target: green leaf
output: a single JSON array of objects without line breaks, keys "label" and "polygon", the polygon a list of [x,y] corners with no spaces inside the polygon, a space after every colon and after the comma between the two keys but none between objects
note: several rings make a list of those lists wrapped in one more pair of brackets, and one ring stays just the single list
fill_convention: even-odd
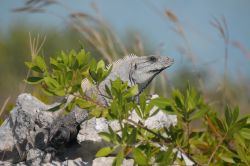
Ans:
[{"label": "green leaf", "polygon": [[195,92],[194,88],[190,88],[190,86],[187,90],[186,95],[187,106],[187,110],[190,111],[194,110],[198,103],[196,91]]},{"label": "green leaf", "polygon": [[233,136],[234,140],[235,138],[236,143],[240,145],[244,148],[246,148],[245,140],[244,139],[239,133],[238,131],[237,133],[234,133]]},{"label": "green leaf", "polygon": [[136,105],[135,110],[137,114],[140,118],[143,118],[143,115],[140,108],[137,106]]},{"label": "green leaf", "polygon": [[128,98],[136,95],[137,93],[138,95],[138,86],[136,85],[134,86],[133,86],[130,88],[129,89],[125,95],[123,96],[126,98]]},{"label": "green leaf", "polygon": [[35,65],[31,62],[25,62],[25,65],[30,69]]},{"label": "green leaf", "polygon": [[243,128],[247,126],[247,117],[244,117],[242,118],[235,123],[233,125],[231,128],[231,130],[236,130],[232,132],[237,132],[241,130]]},{"label": "green leaf", "polygon": [[96,157],[104,157],[108,155],[114,151],[114,148],[110,147],[103,147],[105,148],[101,148],[96,154]]},{"label": "green leaf", "polygon": [[230,163],[235,163],[235,161],[234,161],[232,156],[228,154],[224,153],[226,154],[223,153],[218,155],[220,156],[219,157],[224,161]]},{"label": "green leaf", "polygon": [[112,135],[106,132],[101,132],[99,133],[98,133],[100,137],[104,140],[108,142],[111,142],[112,138]]},{"label": "green leaf", "polygon": [[148,104],[145,109],[144,112],[144,119],[150,117],[148,116],[153,116],[158,113],[159,109],[157,108],[151,115],[151,110],[155,107],[151,104]]},{"label": "green leaf", "polygon": [[73,72],[72,71],[68,71],[66,75],[66,77],[67,81],[71,81],[73,76]]},{"label": "green leaf", "polygon": [[[69,55],[68,57],[62,50],[61,56],[63,63],[67,65],[69,64],[69,57],[68,59]],[[71,50],[69,54],[73,54],[74,53],[73,49],[72,52]]]},{"label": "green leaf", "polygon": [[53,90],[54,94],[56,94],[58,96],[65,96],[66,93],[65,93],[64,89],[55,89],[57,90]]},{"label": "green leaf", "polygon": [[169,146],[167,150],[168,151],[160,151],[156,156],[156,162],[159,163],[160,166],[171,165],[172,165],[173,156],[170,156],[174,154],[173,149],[174,146]]},{"label": "green leaf", "polygon": [[60,84],[58,83],[56,79],[49,77],[44,77],[44,80],[45,82],[48,86],[49,87],[53,89],[56,88],[60,88]]},{"label": "green leaf", "polygon": [[98,80],[97,75],[95,71],[91,70],[89,70],[89,75],[91,76],[92,80],[94,80],[96,83]]},{"label": "green leaf", "polygon": [[35,62],[39,68],[43,71],[46,71],[47,66],[46,65],[44,58],[43,58],[40,56],[36,56],[34,62],[35,60]]},{"label": "green leaf", "polygon": [[208,112],[208,109],[206,108],[202,108],[204,109],[198,110],[194,113],[193,113],[189,119],[190,121],[201,118],[202,117]]},{"label": "green leaf", "polygon": [[243,128],[239,131],[241,136],[246,139],[250,140],[250,128]]},{"label": "green leaf", "polygon": [[239,114],[239,110],[240,112],[239,107],[235,107],[237,108],[234,108],[233,115],[233,122],[236,122],[238,118]]},{"label": "green leaf", "polygon": [[49,96],[55,96],[55,94],[51,91],[45,88],[42,88],[43,93]]},{"label": "green leaf", "polygon": [[121,130],[122,134],[121,135],[122,143],[123,143],[127,140],[129,132],[128,134],[128,125],[124,125],[124,126]]},{"label": "green leaf", "polygon": [[55,58],[50,58],[50,63],[51,67],[55,70],[60,70],[60,67],[59,69],[57,60],[53,59]]},{"label": "green leaf", "polygon": [[112,128],[109,126],[108,125],[108,129],[111,135],[114,135],[112,136],[116,135]]},{"label": "green leaf", "polygon": [[233,123],[232,118],[233,114],[232,116],[232,111],[229,107],[228,105],[225,111],[225,117],[227,125],[229,126]]},{"label": "green leaf", "polygon": [[43,73],[42,69],[41,69],[37,66],[35,65],[31,62],[25,62],[25,64],[30,70],[35,71],[41,73]]},{"label": "green leaf", "polygon": [[81,99],[77,99],[76,102],[76,103],[79,107],[84,109],[87,108],[95,106],[95,104],[89,101]]},{"label": "green leaf", "polygon": [[226,132],[228,130],[226,125],[224,121],[219,119],[220,118],[215,117],[215,120],[217,125],[221,131]]},{"label": "green leaf", "polygon": [[105,64],[103,60],[100,60],[97,64],[97,70],[100,69],[104,69],[105,68]]},{"label": "green leaf", "polygon": [[140,104],[140,108],[143,110],[145,110],[146,104],[146,94],[145,93],[141,93],[139,97],[141,97],[139,99],[140,103],[138,104]]},{"label": "green leaf", "polygon": [[[163,98],[165,97],[157,97],[159,98],[152,99],[150,102],[150,104],[157,106],[159,109],[166,110],[167,107],[170,106],[170,103],[169,99]],[[169,111],[168,109],[167,111]]]},{"label": "green leaf", "polygon": [[43,78],[41,77],[28,77],[28,79],[26,81],[27,83],[32,84],[37,84],[43,81]]},{"label": "green leaf", "polygon": [[243,162],[247,165],[249,166],[250,164],[249,159],[248,161],[248,156],[242,147],[238,144],[236,144],[236,150],[238,155],[242,161]]},{"label": "green leaf", "polygon": [[76,57],[78,62],[78,64],[82,65],[82,63],[83,65],[87,57],[85,51],[82,49],[77,55]]},{"label": "green leaf", "polygon": [[137,128],[134,127],[131,134],[129,135],[127,143],[130,145],[132,145],[136,143],[136,142]]},{"label": "green leaf", "polygon": [[173,95],[172,95],[174,99],[177,106],[178,107],[182,110],[184,109],[184,97],[179,90],[175,90],[173,93]]},{"label": "green leaf", "polygon": [[103,109],[99,107],[94,104],[92,109],[91,110],[90,114],[95,117],[101,117],[102,113],[103,113]]},{"label": "green leaf", "polygon": [[112,164],[112,166],[121,166],[123,162],[124,158],[124,155],[122,151],[120,151],[117,155]]},{"label": "green leaf", "polygon": [[146,155],[138,148],[135,148],[133,151],[133,156],[136,163],[140,165],[147,165],[148,164]]},{"label": "green leaf", "polygon": [[249,124],[250,124],[250,115],[247,119],[246,123]]},{"label": "green leaf", "polygon": [[105,84],[105,89],[107,93],[111,98],[112,94],[109,87]]}]

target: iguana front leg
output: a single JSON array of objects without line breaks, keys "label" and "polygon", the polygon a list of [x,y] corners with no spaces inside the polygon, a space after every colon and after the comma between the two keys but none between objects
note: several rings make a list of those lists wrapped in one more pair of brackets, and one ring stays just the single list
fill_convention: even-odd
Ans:
[{"label": "iguana front leg", "polygon": [[43,131],[42,131],[36,135],[35,140],[35,144],[37,148],[42,150],[46,152],[45,155],[46,156],[51,153],[51,158],[48,160],[52,160],[55,156],[58,151],[66,145],[75,140],[80,129],[80,124],[86,120],[88,119],[88,112],[85,110],[77,109],[77,108],[67,115],[63,117],[62,116],[58,118],[52,123],[50,128],[43,129]]}]

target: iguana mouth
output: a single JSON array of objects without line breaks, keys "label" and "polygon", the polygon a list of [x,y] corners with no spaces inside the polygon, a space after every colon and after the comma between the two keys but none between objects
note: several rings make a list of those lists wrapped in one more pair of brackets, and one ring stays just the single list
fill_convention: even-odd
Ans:
[{"label": "iguana mouth", "polygon": [[149,70],[148,73],[159,73],[169,67],[171,66],[166,66],[168,67],[164,67],[160,69]]}]

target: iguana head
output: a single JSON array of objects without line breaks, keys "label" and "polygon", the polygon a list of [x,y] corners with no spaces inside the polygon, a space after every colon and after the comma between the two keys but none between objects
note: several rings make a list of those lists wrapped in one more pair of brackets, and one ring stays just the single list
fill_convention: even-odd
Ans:
[{"label": "iguana head", "polygon": [[130,68],[129,79],[132,83],[133,84],[137,84],[139,87],[140,91],[141,91],[152,81],[154,77],[160,73],[160,72],[169,67],[173,64],[174,60],[171,58],[164,56],[160,56],[153,55],[149,56],[146,56],[138,57],[131,61]]}]

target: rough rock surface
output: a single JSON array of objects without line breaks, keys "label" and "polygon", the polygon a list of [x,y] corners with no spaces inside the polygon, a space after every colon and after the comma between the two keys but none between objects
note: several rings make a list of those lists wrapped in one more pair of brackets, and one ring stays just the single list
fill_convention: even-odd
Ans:
[{"label": "rough rock surface", "polygon": [[[81,129],[77,137],[77,138],[80,143],[85,141],[102,142],[101,138],[98,134],[99,132],[108,131],[108,126],[110,126],[114,131],[118,131],[120,129],[119,126],[118,121],[113,121],[109,122],[107,121],[103,118],[93,118],[87,121],[86,121],[81,124]],[[153,116],[152,116],[145,121],[144,121],[137,115],[135,111],[134,110],[129,118],[135,122],[142,121],[146,127],[150,129],[158,129],[164,127],[168,127],[171,125],[176,125],[177,121],[177,119],[176,115],[167,115],[161,111],[160,111]],[[156,109],[156,108],[152,108],[151,113],[153,113]]]},{"label": "rough rock surface", "polygon": [[[1,158],[0,165],[11,165],[11,163],[17,163],[17,165],[41,165],[41,162],[48,162],[42,165],[93,165],[98,166],[104,163],[108,166],[112,162],[113,157],[94,158],[96,153],[101,147],[107,146],[107,143],[103,142],[97,133],[105,130],[106,132],[109,124],[115,131],[119,129],[117,121],[109,122],[102,118],[94,118],[87,120],[88,113],[84,110],[76,109],[65,117],[61,118],[55,113],[44,111],[56,106],[56,104],[50,105],[45,104],[29,94],[21,94],[17,99],[15,108],[11,112],[9,117],[0,128],[0,154]],[[141,121],[150,129],[165,127],[176,124],[177,120],[175,115],[167,115],[160,111],[159,112],[144,122],[133,112],[130,118],[134,121]],[[124,160],[123,165],[133,165],[133,160]],[[58,148],[59,150],[55,154],[54,150]],[[76,137],[77,141],[71,141]],[[60,147],[65,144],[68,146]]]},{"label": "rough rock surface", "polygon": [[26,149],[35,141],[31,140],[33,134],[42,127],[47,127],[51,123],[52,123],[55,117],[50,112],[46,112],[42,111],[50,108],[50,106],[46,105],[35,98],[28,94],[21,94],[17,99],[16,103],[16,107],[11,111],[10,116],[4,123],[0,129],[0,153],[2,157],[2,160],[8,160],[6,161],[16,162],[21,161],[25,158],[27,150]]}]

